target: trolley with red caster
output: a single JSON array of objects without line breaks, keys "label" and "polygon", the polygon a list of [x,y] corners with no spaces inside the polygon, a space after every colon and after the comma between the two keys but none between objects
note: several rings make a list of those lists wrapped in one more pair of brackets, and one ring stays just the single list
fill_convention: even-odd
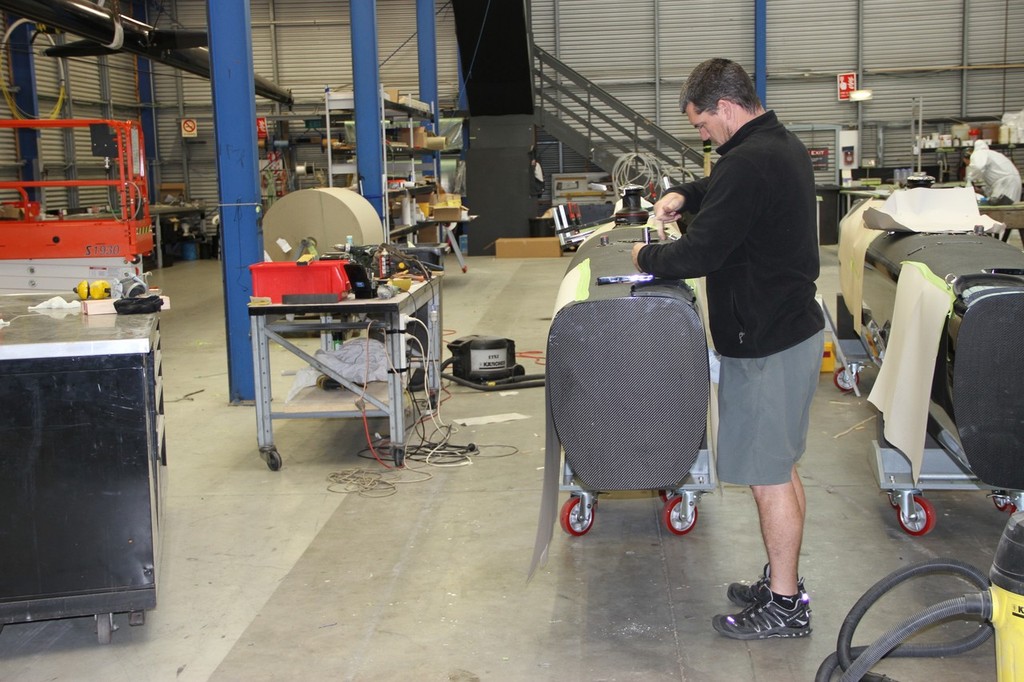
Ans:
[{"label": "trolley with red caster", "polygon": [[[716,488],[717,482],[708,449],[703,447],[685,480],[675,486],[657,490],[662,506],[659,513],[661,523],[669,533],[679,536],[686,535],[696,526],[698,518],[697,505],[702,495]],[[606,491],[588,490],[578,484],[569,466],[563,462],[563,477],[560,490],[569,492],[570,496],[563,504],[559,513],[559,520],[562,530],[570,536],[579,537],[589,532],[594,524],[599,494]]]}]

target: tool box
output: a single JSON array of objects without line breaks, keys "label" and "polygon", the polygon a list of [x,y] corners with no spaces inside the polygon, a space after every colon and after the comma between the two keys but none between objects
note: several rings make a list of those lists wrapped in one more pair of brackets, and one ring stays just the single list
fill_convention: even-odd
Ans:
[{"label": "tool box", "polygon": [[336,302],[344,299],[351,290],[351,284],[345,270],[345,260],[321,260],[306,263],[292,262],[261,262],[249,266],[252,275],[254,296],[270,298],[272,303],[315,303]]}]

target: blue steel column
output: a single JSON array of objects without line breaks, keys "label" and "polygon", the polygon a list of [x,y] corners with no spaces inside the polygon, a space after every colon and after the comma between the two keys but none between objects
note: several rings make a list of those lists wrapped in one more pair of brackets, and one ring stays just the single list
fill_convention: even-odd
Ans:
[{"label": "blue steel column", "polygon": [[382,120],[383,114],[381,107],[377,29],[375,0],[353,0],[350,4],[350,13],[355,111],[355,125],[357,156],[357,168],[363,196],[372,204],[379,216],[383,219],[385,199]]},{"label": "blue steel column", "polygon": [[[439,114],[438,105],[438,90],[436,36],[435,9],[434,0],[416,0],[417,29],[417,45],[419,76],[419,100],[430,103],[435,114]],[[437,132],[436,121],[432,131]]]},{"label": "blue steel column", "polygon": [[[440,112],[438,102],[437,62],[435,8],[433,0],[416,0],[418,69],[419,73],[419,100],[429,103],[435,116],[429,127],[435,135],[439,129]],[[436,180],[440,181],[440,153],[434,152],[424,157],[424,161],[432,165]]]},{"label": "blue steel column", "polygon": [[[140,118],[145,147],[145,156],[148,162],[148,194],[151,201],[158,201],[156,182],[156,175],[151,171],[158,161],[157,132],[152,60],[141,56],[136,56],[137,84],[138,95],[140,106]],[[147,18],[147,0],[132,0],[132,15],[135,19],[145,22]]]},{"label": "blue steel column", "polygon": [[229,397],[231,403],[254,400],[254,376],[247,307],[252,288],[248,266],[261,260],[262,248],[261,212],[256,149],[254,78],[249,0],[219,0],[207,3],[207,9],[219,194],[228,355]]},{"label": "blue steel column", "polygon": [[[34,71],[34,61],[31,44],[31,39],[35,24],[23,23],[12,32],[10,39],[10,53],[12,76],[12,81],[17,89],[14,99],[21,116],[26,118],[35,119],[39,118],[39,106]],[[39,129],[18,129],[17,136],[19,159],[22,163],[19,173],[21,181],[38,181],[39,143]],[[37,188],[25,188],[30,200],[39,202],[41,189]],[[17,17],[7,15],[7,25],[17,21]]]},{"label": "blue steel column", "polygon": [[754,38],[755,48],[755,89],[763,105],[767,108],[766,89],[767,18],[767,0],[755,0],[755,34]]}]

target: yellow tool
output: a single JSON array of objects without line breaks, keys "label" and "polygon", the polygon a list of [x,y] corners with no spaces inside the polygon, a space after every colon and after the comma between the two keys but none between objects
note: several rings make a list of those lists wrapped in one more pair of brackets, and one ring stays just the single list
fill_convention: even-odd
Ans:
[{"label": "yellow tool", "polygon": [[96,280],[90,283],[86,280],[81,280],[74,290],[82,300],[92,299],[97,300],[108,298],[111,296],[111,286],[109,282],[105,280]]}]

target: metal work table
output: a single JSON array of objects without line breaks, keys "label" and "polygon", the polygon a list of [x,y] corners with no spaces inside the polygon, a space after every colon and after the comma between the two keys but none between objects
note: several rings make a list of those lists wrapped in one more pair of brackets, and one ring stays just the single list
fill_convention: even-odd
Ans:
[{"label": "metal work table", "polygon": [[1005,224],[1006,228],[1002,236],[1002,241],[1006,242],[1012,230],[1019,230],[1021,235],[1024,235],[1024,202],[1018,202],[1013,204],[1000,206],[984,205],[979,206],[979,209],[982,214],[987,215],[997,221]]},{"label": "metal work table", "polygon": [[98,642],[109,643],[116,613],[128,613],[131,626],[143,624],[145,611],[155,607],[162,495],[160,470],[166,462],[158,315],[86,315],[72,309],[31,312],[27,308],[51,298],[53,294],[0,295],[0,317],[11,325],[0,329],[0,440],[4,445],[0,467],[0,626],[38,620],[96,615]]},{"label": "metal work table", "polygon": [[163,247],[162,220],[166,218],[198,217],[200,221],[205,220],[206,208],[197,206],[178,206],[163,204],[152,204],[149,209],[153,221],[154,243],[154,255],[157,268],[163,268]]},{"label": "metal work table", "polygon": [[68,301],[76,299],[73,295],[57,292],[7,295],[0,296],[0,318],[12,326],[0,328],[0,361],[10,360],[146,353],[153,348],[158,317],[154,315],[98,315],[88,316],[72,309],[28,310],[29,306],[33,306],[58,295]]},{"label": "metal work table", "polygon": [[[273,439],[273,419],[320,418],[389,417],[390,445],[395,465],[404,464],[406,431],[413,425],[408,423],[403,399],[409,366],[406,349],[406,333],[419,337],[426,354],[426,385],[431,409],[435,409],[440,386],[440,362],[442,329],[441,298],[443,274],[435,273],[433,278],[391,298],[351,299],[336,303],[249,305],[256,386],[257,437],[260,455],[272,472],[281,468],[281,458]],[[332,348],[335,333],[367,329],[368,325],[384,333],[386,351],[391,363],[386,386],[369,384],[365,389],[344,378],[286,337],[320,335],[320,349]],[[315,387],[305,388],[290,402],[273,401],[269,346],[271,340],[341,385],[345,390],[323,391]],[[419,323],[407,323],[406,318],[415,318]]]}]

